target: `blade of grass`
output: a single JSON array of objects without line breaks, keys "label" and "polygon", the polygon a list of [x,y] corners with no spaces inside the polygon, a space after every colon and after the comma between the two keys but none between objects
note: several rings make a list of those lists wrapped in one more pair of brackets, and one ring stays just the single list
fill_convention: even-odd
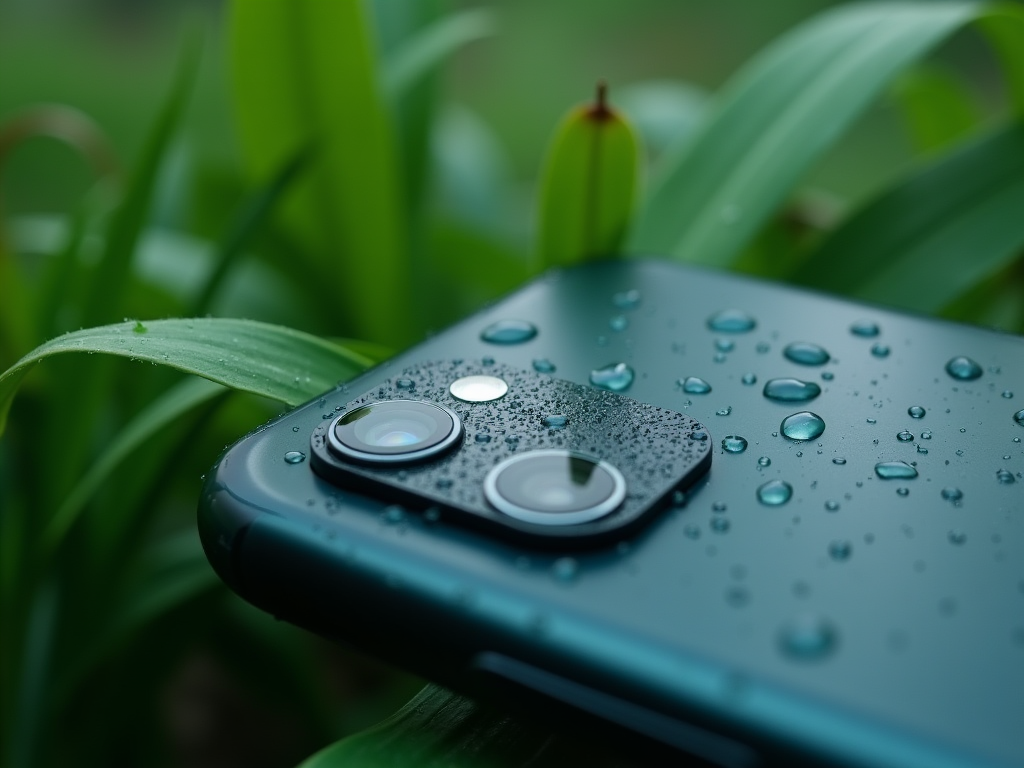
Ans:
[{"label": "blade of grass", "polygon": [[935,66],[921,66],[907,73],[894,83],[893,95],[901,111],[913,143],[919,150],[932,151],[943,148],[967,136],[980,121],[981,117],[964,82],[954,72]]},{"label": "blade of grass", "polygon": [[338,298],[332,309],[337,313],[344,311],[350,334],[390,344],[404,344],[416,337],[409,312],[411,289],[407,275],[407,230],[402,209],[393,129],[379,86],[374,54],[362,2],[323,3],[312,0],[235,0],[230,17],[230,57],[234,98],[243,153],[250,173],[265,179],[302,145],[315,145],[315,162],[283,202],[281,214],[309,251],[316,255],[319,273],[307,279],[331,282]]},{"label": "blade of grass", "polygon": [[[19,683],[17,707],[8,743],[8,766],[27,766],[35,764],[35,754],[45,714],[44,709],[49,700],[48,694],[50,659],[59,613],[59,598],[56,583],[48,581],[38,588],[32,596],[28,619],[26,624]],[[9,632],[15,627],[7,627],[4,631]]]},{"label": "blade of grass", "polygon": [[1017,122],[972,141],[932,163],[872,201],[831,234],[790,277],[798,283],[925,312],[937,312],[969,288],[1011,262],[1024,246],[1024,133],[1024,124]]},{"label": "blade of grass", "polygon": [[[960,2],[844,5],[820,15],[780,39],[745,66],[722,91],[697,137],[679,149],[664,167],[637,222],[628,245],[631,251],[667,252],[681,259],[722,265],[731,263],[781,203],[813,160],[820,156],[895,74],[924,55],[968,22],[986,19],[996,30],[1019,33],[1024,20],[1024,10],[1018,6]],[[1020,67],[1020,50],[1012,61]]]},{"label": "blade of grass", "polygon": [[281,401],[288,405],[296,405],[332,387],[339,381],[360,372],[371,364],[366,358],[325,341],[296,330],[250,320],[195,318],[121,323],[68,333],[38,347],[0,375],[0,435],[19,383],[30,369],[49,356],[70,353],[103,353],[166,366],[203,377],[231,388]]}]

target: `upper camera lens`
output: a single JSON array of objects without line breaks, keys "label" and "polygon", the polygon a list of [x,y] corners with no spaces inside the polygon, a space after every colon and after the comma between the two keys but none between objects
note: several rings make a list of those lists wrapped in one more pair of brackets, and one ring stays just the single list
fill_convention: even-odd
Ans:
[{"label": "upper camera lens", "polygon": [[418,461],[435,456],[451,448],[461,438],[462,426],[459,417],[451,410],[441,405],[422,401],[406,400],[390,400],[377,402],[358,407],[339,416],[327,431],[331,451],[344,458],[373,463],[390,463]]},{"label": "upper camera lens", "polygon": [[589,522],[609,514],[621,504],[625,496],[626,484],[621,472],[609,463],[567,450],[551,449],[528,452],[506,459],[491,470],[484,482],[485,496],[494,507],[503,513],[526,522],[548,525],[568,525]]}]

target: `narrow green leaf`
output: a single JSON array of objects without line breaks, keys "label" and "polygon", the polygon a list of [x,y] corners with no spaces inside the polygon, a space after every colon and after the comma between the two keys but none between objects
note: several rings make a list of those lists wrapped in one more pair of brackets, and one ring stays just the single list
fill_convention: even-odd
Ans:
[{"label": "narrow green leaf", "polygon": [[225,392],[224,388],[205,379],[186,379],[172,388],[151,403],[121,429],[113,440],[63,501],[44,531],[42,545],[45,552],[52,552],[77,518],[89,500],[114,469],[149,440],[195,407]]},{"label": "narrow green leaf", "polygon": [[638,151],[635,135],[629,123],[605,102],[605,86],[601,83],[596,103],[574,109],[559,127],[545,163],[540,193],[539,224],[536,265],[539,270],[552,266],[578,263],[590,258],[611,255],[618,251],[632,212],[637,173]]},{"label": "narrow green leaf", "polygon": [[914,145],[923,151],[935,151],[966,137],[980,121],[980,114],[973,102],[966,84],[951,71],[937,66],[921,66],[914,69],[895,80],[893,94],[900,109]]},{"label": "narrow green leaf", "polygon": [[667,252],[679,258],[711,264],[730,264],[782,202],[811,163],[822,154],[896,73],[920,58],[968,22],[984,19],[996,29],[1019,36],[1024,22],[1024,8],[1014,5],[990,5],[972,2],[878,3],[841,6],[818,16],[781,38],[749,63],[726,85],[698,135],[677,151],[654,184],[653,191],[639,217],[629,243],[630,251]]},{"label": "narrow green leaf", "polygon": [[392,101],[397,103],[419,81],[437,67],[452,54],[465,45],[493,34],[495,30],[494,13],[487,9],[475,8],[447,15],[418,31],[407,40],[388,58],[383,73],[384,90]]},{"label": "narrow green leaf", "polygon": [[288,328],[250,320],[195,318],[122,323],[68,333],[38,347],[0,375],[0,435],[5,427],[7,414],[20,381],[35,364],[52,355],[83,352],[109,354],[171,367],[184,372],[198,375],[231,388],[296,405],[331,387],[368,367],[371,362],[361,356],[313,336]]},{"label": "narrow green leaf", "polygon": [[306,279],[331,283],[338,298],[334,310],[345,315],[347,334],[399,345],[416,337],[409,313],[411,291],[406,254],[408,233],[402,209],[393,128],[379,86],[373,48],[362,3],[307,0],[235,0],[230,19],[232,83],[243,155],[252,177],[267,178],[302,146],[312,145],[316,153],[309,171],[296,183],[282,205],[283,222],[315,258],[319,272]]},{"label": "narrow green leaf", "polygon": [[880,196],[844,223],[790,276],[798,283],[925,312],[937,312],[976,283],[1013,261],[1024,245],[1024,124],[1018,122],[977,139],[940,158]]},{"label": "narrow green leaf", "polygon": [[[23,654],[20,670],[17,710],[10,714],[13,718],[6,764],[13,766],[26,766],[35,764],[35,754],[41,734],[50,683],[51,656],[59,613],[59,597],[56,583],[51,580],[39,587],[32,595],[22,648]],[[17,631],[17,627],[7,627],[4,632]]]}]

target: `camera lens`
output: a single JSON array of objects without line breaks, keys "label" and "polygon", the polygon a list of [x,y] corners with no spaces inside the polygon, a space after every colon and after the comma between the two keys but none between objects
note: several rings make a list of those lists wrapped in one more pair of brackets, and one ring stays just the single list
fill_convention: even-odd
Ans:
[{"label": "camera lens", "polygon": [[500,512],[526,522],[547,525],[569,525],[589,522],[604,516],[616,509],[625,498],[626,484],[621,472],[609,463],[567,450],[551,449],[524,453],[505,460],[493,468],[484,480],[485,497]]},{"label": "camera lens", "polygon": [[342,458],[371,463],[394,463],[419,461],[439,455],[457,443],[462,433],[461,421],[455,413],[442,405],[416,400],[392,400],[377,402],[358,407],[339,416],[328,431],[328,439],[331,450]]}]

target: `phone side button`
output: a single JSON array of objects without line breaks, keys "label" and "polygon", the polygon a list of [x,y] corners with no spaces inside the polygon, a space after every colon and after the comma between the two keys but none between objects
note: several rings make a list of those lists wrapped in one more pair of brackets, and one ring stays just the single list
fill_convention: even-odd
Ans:
[{"label": "phone side button", "polygon": [[474,677],[485,677],[488,689],[502,688],[509,693],[541,694],[545,698],[581,711],[687,753],[709,763],[726,768],[756,768],[763,764],[754,750],[741,743],[572,681],[495,652],[481,652],[473,658],[469,669]]}]

